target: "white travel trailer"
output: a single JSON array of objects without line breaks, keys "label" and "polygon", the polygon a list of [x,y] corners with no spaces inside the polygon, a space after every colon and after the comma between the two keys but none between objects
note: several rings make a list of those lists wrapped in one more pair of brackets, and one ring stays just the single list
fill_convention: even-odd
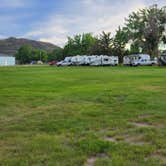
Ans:
[{"label": "white travel trailer", "polygon": [[118,65],[119,61],[117,56],[112,56],[102,55],[98,56],[100,55],[93,55],[89,56],[83,55],[82,56],[78,55],[76,56],[70,57],[66,57],[64,60],[57,63],[57,66],[67,66],[74,65],[78,66],[82,65],[99,66],[114,66]]},{"label": "white travel trailer", "polygon": [[71,60],[72,57],[66,57],[64,60],[57,63],[57,66],[71,66],[72,65]]},{"label": "white travel trailer", "polygon": [[118,65],[119,61],[118,57],[116,56],[109,56],[105,55],[102,55],[98,56],[93,57],[93,60],[92,58],[90,65],[93,66],[114,66]]},{"label": "white travel trailer", "polygon": [[166,66],[166,54],[164,54],[160,56],[159,59],[159,65],[164,66]]},{"label": "white travel trailer", "polygon": [[93,55],[90,59],[90,65],[93,66],[101,66],[102,64],[102,60],[101,56]]},{"label": "white travel trailer", "polygon": [[127,55],[129,56],[124,56],[123,59],[123,65],[131,65],[131,60],[130,60],[132,55]]},{"label": "white travel trailer", "polygon": [[116,56],[111,56],[103,55],[102,57],[101,55],[102,61],[102,65],[105,66],[114,66],[118,65],[119,61],[119,58]]},{"label": "white travel trailer", "polygon": [[72,56],[71,61],[72,65],[78,65],[76,66],[81,65],[85,65],[85,57],[87,56],[82,56],[78,55],[73,57]]},{"label": "white travel trailer", "polygon": [[123,62],[124,65],[136,66],[140,66],[143,65],[141,66],[148,65],[153,65],[157,64],[157,58],[154,58],[154,60],[151,60],[150,55],[146,54],[137,54],[133,55],[129,55],[124,57]]},{"label": "white travel trailer", "polygon": [[90,65],[96,60],[97,56],[98,55],[92,55],[90,56],[85,56],[85,65]]}]

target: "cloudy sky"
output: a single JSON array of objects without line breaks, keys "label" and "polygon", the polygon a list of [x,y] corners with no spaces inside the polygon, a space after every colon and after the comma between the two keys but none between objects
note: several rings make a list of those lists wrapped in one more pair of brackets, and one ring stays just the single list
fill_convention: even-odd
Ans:
[{"label": "cloudy sky", "polygon": [[155,4],[162,6],[166,5],[166,0],[41,0],[0,0],[0,38],[6,38],[11,36],[16,37],[21,37],[33,39],[42,41],[51,42],[58,45],[63,46],[66,41],[66,37],[79,33],[87,32],[91,32],[98,35],[101,31],[109,31],[113,34],[118,26],[124,24],[124,18],[128,16],[131,12],[150,5]]}]

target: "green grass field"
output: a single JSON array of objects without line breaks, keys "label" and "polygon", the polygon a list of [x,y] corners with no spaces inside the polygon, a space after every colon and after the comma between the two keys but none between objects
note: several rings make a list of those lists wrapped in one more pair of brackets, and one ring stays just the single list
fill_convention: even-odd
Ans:
[{"label": "green grass field", "polygon": [[0,166],[79,166],[83,165],[88,166],[152,166],[166,165],[166,68],[154,67],[68,67],[64,68],[50,67],[0,67]]}]

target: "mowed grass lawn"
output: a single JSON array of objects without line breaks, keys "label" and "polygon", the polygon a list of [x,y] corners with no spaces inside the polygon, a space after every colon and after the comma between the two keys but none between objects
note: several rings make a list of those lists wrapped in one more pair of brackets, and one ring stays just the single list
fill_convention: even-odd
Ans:
[{"label": "mowed grass lawn", "polygon": [[153,166],[166,165],[166,68],[160,67],[67,67],[61,68],[45,66],[41,67],[0,67],[0,166],[79,166],[83,165],[88,166]]}]

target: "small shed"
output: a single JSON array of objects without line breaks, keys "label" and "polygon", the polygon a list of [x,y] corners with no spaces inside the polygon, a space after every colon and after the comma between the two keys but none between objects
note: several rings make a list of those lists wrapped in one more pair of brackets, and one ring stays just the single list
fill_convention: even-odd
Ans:
[{"label": "small shed", "polygon": [[15,57],[11,55],[3,54],[0,53],[0,66],[14,66],[16,62],[15,59]]}]

